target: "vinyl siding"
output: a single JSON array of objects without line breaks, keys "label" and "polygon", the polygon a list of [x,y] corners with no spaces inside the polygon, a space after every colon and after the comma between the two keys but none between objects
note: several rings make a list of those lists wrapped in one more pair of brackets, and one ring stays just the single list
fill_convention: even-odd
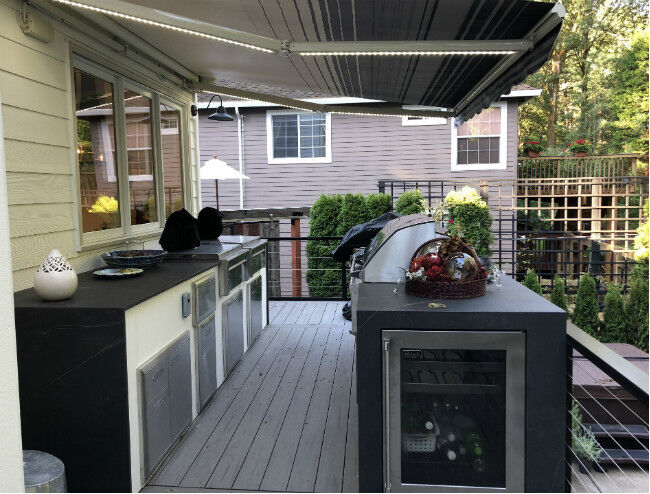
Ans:
[{"label": "vinyl siding", "polygon": [[[400,118],[332,115],[332,162],[317,164],[267,164],[266,109],[242,109],[243,121],[243,171],[251,180],[244,180],[244,208],[310,206],[320,194],[356,192],[366,193],[377,192],[377,181],[381,178],[406,179],[452,180],[515,179],[517,131],[517,102],[509,101],[507,109],[507,170],[451,171],[451,124],[426,126],[403,126]],[[207,119],[208,112],[200,111],[199,124],[202,163],[214,154],[234,168],[239,169],[237,139],[237,122],[220,122]],[[239,209],[239,182],[235,180],[219,182],[220,209]],[[214,181],[202,181],[202,196],[204,205],[214,205],[215,190]]]},{"label": "vinyl siding", "polygon": [[[34,272],[52,248],[59,249],[77,271],[85,271],[101,264],[98,253],[125,245],[123,241],[92,250],[79,251],[76,221],[77,213],[77,177],[73,121],[73,113],[70,75],[69,42],[74,41],[78,47],[92,41],[91,52],[98,53],[119,65],[124,62],[133,67],[133,61],[105,47],[97,40],[89,40],[83,35],[73,39],[69,34],[70,28],[54,23],[55,40],[48,44],[24,35],[17,23],[18,0],[0,0],[0,87],[7,174],[7,180],[14,291],[32,286]],[[194,168],[198,162],[198,140],[196,119],[189,118],[189,154],[186,165]],[[197,213],[200,203],[197,174],[194,170],[186,183],[190,188],[188,209]],[[193,95],[167,82],[169,89],[188,106],[195,100]],[[150,72],[139,81],[131,68],[128,76],[141,82],[152,79]],[[161,82],[158,91],[166,86]]]}]

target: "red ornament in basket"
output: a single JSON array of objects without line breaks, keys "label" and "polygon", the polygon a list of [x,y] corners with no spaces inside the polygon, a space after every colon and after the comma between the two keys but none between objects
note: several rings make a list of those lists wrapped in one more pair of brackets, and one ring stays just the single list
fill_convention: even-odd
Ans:
[{"label": "red ornament in basket", "polygon": [[427,242],[418,248],[412,257],[405,285],[406,292],[415,295],[430,298],[471,298],[485,295],[487,272],[480,262],[474,250],[465,239],[453,236]]}]

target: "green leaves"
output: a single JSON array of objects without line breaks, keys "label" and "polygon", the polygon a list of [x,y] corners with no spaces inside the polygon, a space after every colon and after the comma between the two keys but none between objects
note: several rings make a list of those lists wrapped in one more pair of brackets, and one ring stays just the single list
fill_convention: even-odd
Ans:
[{"label": "green leaves", "polygon": [[422,213],[426,212],[426,205],[422,195],[418,189],[415,190],[404,192],[398,199],[395,206],[395,211],[402,216],[411,214]]},{"label": "green leaves", "polygon": [[370,219],[374,219],[388,212],[392,211],[393,207],[392,202],[392,197],[388,194],[377,193],[373,194],[368,194],[366,197],[366,205]]},{"label": "green leaves", "polygon": [[358,224],[365,223],[371,219],[368,209],[366,205],[366,200],[362,194],[346,194],[343,198],[341,209],[337,219],[337,234],[343,236],[349,229]]},{"label": "green leaves", "polygon": [[628,326],[626,318],[626,312],[621,294],[620,287],[613,284],[609,286],[605,299],[604,322],[603,327],[599,336],[599,340],[604,343],[613,342],[629,342],[628,331]]},{"label": "green leaves", "polygon": [[568,312],[568,307],[564,282],[560,276],[556,275],[553,280],[553,288],[551,293],[551,297],[550,301],[555,305],[560,308]]},{"label": "green leaves", "polygon": [[522,284],[539,295],[541,295],[542,291],[541,287],[539,283],[537,273],[533,269],[529,269],[527,272]]}]

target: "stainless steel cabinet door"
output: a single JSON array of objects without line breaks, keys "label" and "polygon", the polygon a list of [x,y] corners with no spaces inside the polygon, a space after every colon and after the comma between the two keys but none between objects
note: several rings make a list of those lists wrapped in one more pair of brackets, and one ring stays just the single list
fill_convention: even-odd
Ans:
[{"label": "stainless steel cabinet door", "polygon": [[237,294],[224,304],[223,309],[224,361],[224,368],[226,377],[230,373],[240,359],[244,352],[244,324],[243,301],[243,294],[241,290]]},{"label": "stainless steel cabinet door", "polygon": [[215,320],[213,316],[198,326],[197,333],[198,349],[197,347],[198,365],[199,393],[199,399],[200,409],[202,409],[217,389],[216,368],[216,350],[215,327]]},{"label": "stainless steel cabinet door", "polygon": [[144,406],[143,417],[144,459],[144,466],[145,478],[149,477],[156,467],[169,447],[171,440],[170,419],[169,392],[166,386],[157,396]]},{"label": "stainless steel cabinet door", "polygon": [[170,406],[170,423],[171,427],[172,441],[176,440],[190,423],[192,419],[191,363],[190,342],[189,334],[180,340],[170,351],[169,358],[169,384]]},{"label": "stainless steel cabinet door", "polygon": [[255,341],[262,331],[263,327],[263,309],[264,311],[262,300],[262,278],[259,277],[252,281],[249,288],[250,292],[250,321],[248,333],[249,345],[254,341]]},{"label": "stainless steel cabinet door", "polygon": [[521,332],[384,330],[382,334],[384,349],[383,367],[384,377],[384,481],[386,491],[431,492],[470,491],[504,491],[524,492],[525,419],[525,334]]}]

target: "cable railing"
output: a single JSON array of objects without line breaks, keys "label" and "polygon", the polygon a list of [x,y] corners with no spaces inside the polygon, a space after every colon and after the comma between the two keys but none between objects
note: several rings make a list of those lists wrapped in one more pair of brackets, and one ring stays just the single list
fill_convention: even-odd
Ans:
[{"label": "cable railing", "polygon": [[[571,323],[567,323],[567,425],[566,492],[648,492],[648,375],[633,363],[635,359],[647,361],[647,355],[631,346],[618,344],[604,345]],[[619,353],[629,353],[624,358]]]}]

